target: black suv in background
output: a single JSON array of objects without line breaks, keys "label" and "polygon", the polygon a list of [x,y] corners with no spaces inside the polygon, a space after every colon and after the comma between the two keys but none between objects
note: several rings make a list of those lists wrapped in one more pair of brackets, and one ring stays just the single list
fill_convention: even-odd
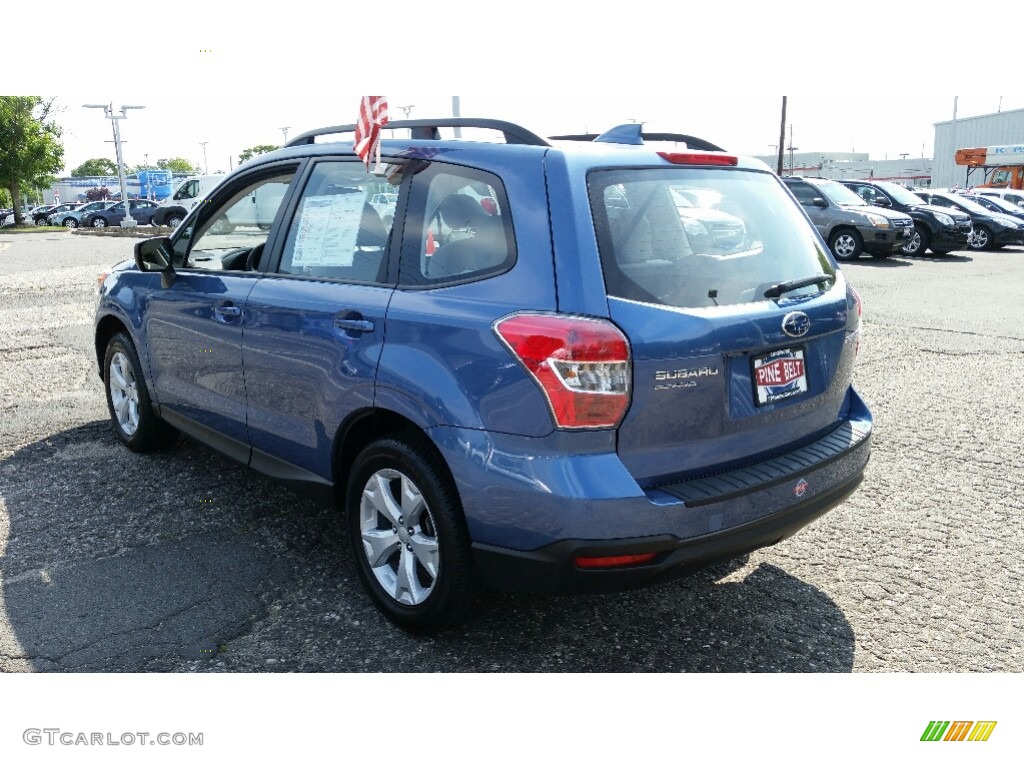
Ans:
[{"label": "black suv in background", "polygon": [[909,242],[902,249],[906,256],[920,256],[929,248],[934,255],[943,256],[952,251],[966,248],[972,231],[972,224],[970,216],[952,209],[927,204],[917,195],[900,185],[892,182],[861,180],[840,180],[840,182],[855,192],[868,204],[901,212],[910,216],[914,224],[914,231]]},{"label": "black suv in background", "polygon": [[974,228],[968,243],[971,250],[991,250],[1001,248],[1007,245],[1024,245],[1024,224],[1012,217],[991,211],[967,198],[955,193],[940,191],[923,190],[915,192],[921,199],[933,205],[942,206],[953,209],[970,216]]}]

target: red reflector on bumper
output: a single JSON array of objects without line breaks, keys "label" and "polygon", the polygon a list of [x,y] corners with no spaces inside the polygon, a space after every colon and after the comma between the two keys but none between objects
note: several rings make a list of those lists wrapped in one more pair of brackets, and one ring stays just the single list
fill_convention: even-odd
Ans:
[{"label": "red reflector on bumper", "polygon": [[574,558],[575,565],[580,568],[612,568],[644,564],[650,562],[656,557],[657,553],[644,553],[632,555],[600,557],[578,557]]}]

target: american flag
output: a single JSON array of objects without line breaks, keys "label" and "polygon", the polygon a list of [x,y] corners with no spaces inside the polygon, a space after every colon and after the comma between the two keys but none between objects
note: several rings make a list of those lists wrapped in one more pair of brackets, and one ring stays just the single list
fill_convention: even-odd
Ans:
[{"label": "american flag", "polygon": [[371,157],[376,151],[376,159],[379,167],[380,161],[379,137],[381,127],[388,123],[388,113],[386,97],[381,96],[365,96],[361,99],[359,114],[354,137],[354,149],[369,170]]}]

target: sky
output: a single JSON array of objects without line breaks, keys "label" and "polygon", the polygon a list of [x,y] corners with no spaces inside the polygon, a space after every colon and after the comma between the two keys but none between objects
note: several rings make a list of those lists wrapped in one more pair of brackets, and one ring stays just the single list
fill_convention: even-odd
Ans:
[{"label": "sky", "polygon": [[[118,98],[96,88],[88,92],[55,94],[58,108],[56,120],[62,127],[67,172],[91,157],[114,157],[111,121],[104,118],[102,110],[83,108],[84,103],[113,103],[117,115],[122,104],[145,105],[145,110],[130,110],[119,124],[126,164],[135,165],[168,157],[183,156],[211,172],[227,171],[243,149],[261,144],[282,144],[285,127],[290,138],[315,127],[355,122],[361,93],[336,93],[330,105],[318,101],[301,91],[280,95],[239,118],[237,103],[218,96],[192,96],[188,114],[183,114],[174,94],[142,94],[129,91]],[[656,99],[627,93],[616,99],[567,109],[553,96],[522,94],[497,95],[476,91],[458,95],[462,116],[507,119],[542,135],[572,132],[600,132],[622,122],[645,122],[645,130],[685,133],[702,137],[735,153],[755,155],[772,154],[779,140],[782,94],[734,93],[725,99],[711,94],[697,101],[668,94]],[[858,113],[838,122],[813,94],[787,94],[786,147],[792,139],[797,151],[869,152],[872,159],[897,158],[902,152],[914,157],[931,156],[935,122],[952,118],[954,94],[941,93],[918,99],[912,116],[886,117]],[[453,96],[409,87],[382,93],[388,98],[391,120],[403,119],[406,105],[412,118],[451,116]],[[1003,109],[1024,108],[1023,96],[957,96],[958,117],[997,111],[1001,100]],[[900,100],[894,99],[888,112],[893,115]],[[874,107],[885,106],[884,98],[873,99]]]},{"label": "sky", "polygon": [[[785,6],[723,0],[698,8],[660,3],[639,6],[560,4],[523,0],[513,6],[454,0],[427,5],[398,0],[377,4],[361,15],[354,6],[294,6],[274,15],[238,12],[188,0],[175,0],[176,22],[142,24],[113,15],[101,41],[53,26],[47,32],[48,57],[34,36],[4,40],[32,64],[4,71],[0,91],[57,97],[67,172],[91,157],[114,157],[110,121],[84,103],[143,104],[120,123],[127,165],[180,155],[213,172],[228,169],[243,149],[259,144],[280,144],[285,126],[290,137],[314,127],[354,122],[362,94],[386,95],[393,120],[404,116],[399,107],[412,105],[411,118],[451,115],[452,94],[459,94],[462,116],[509,119],[539,134],[603,130],[635,119],[648,130],[694,134],[740,154],[770,155],[779,141],[782,95],[787,95],[786,139],[801,151],[868,152],[872,159],[931,156],[935,122],[951,119],[956,95],[958,117],[1024,108],[1015,53],[1001,54],[987,37],[984,70],[973,61],[971,36],[945,22],[934,5],[911,0],[897,4],[871,0],[826,3],[791,0]],[[90,69],[71,75],[78,63],[94,64],[98,55],[115,66],[101,74]],[[992,0],[985,16],[997,19],[1015,6]],[[31,27],[31,9],[13,11]],[[129,64],[118,66],[118,39]]]}]

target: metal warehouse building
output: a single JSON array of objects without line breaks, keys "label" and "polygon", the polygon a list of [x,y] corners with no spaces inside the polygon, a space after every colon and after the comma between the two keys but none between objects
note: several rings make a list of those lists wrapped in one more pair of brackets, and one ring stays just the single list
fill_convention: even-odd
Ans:
[{"label": "metal warehouse building", "polygon": [[[956,150],[963,148],[983,147],[1001,145],[1024,144],[1024,109],[1019,109],[935,123],[935,134],[932,171],[932,186],[938,188],[951,187],[955,184],[962,187],[967,186],[967,167],[955,165],[954,158]],[[983,175],[981,169],[971,171],[970,184],[982,183]]]}]

